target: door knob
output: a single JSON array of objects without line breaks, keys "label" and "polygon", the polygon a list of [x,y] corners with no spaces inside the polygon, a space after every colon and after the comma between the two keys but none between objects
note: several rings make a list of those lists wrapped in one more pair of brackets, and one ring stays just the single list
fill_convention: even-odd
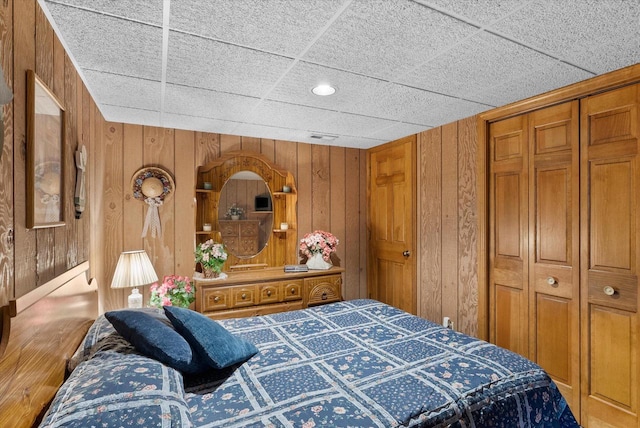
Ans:
[{"label": "door knob", "polygon": [[406,258],[408,258],[411,254],[412,253],[408,250],[404,250],[406,251],[403,251],[402,255]]}]

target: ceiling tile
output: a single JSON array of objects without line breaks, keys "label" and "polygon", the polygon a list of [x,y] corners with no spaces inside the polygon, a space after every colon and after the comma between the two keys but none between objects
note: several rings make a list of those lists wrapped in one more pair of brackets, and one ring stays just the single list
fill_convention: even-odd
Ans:
[{"label": "ceiling tile", "polygon": [[238,124],[237,122],[187,115],[168,113],[162,114],[161,125],[166,128],[171,128],[204,132],[216,133],[231,134]]},{"label": "ceiling tile", "polygon": [[160,117],[160,113],[156,111],[143,110],[119,106],[115,106],[104,104],[99,106],[101,112],[106,121],[125,123],[138,123],[150,126],[161,126]]},{"label": "ceiling tile", "polygon": [[161,83],[158,81],[148,80],[102,72],[87,70],[84,74],[87,86],[93,89],[92,95],[102,103],[117,106],[129,107],[139,109],[160,111],[161,105]]},{"label": "ceiling tile", "polygon": [[496,84],[485,88],[477,93],[470,94],[470,98],[478,99],[482,99],[495,105],[500,106],[536,95],[593,77],[594,75],[585,71],[562,62],[555,62],[546,68],[533,70],[531,73],[524,74],[516,78],[509,81],[499,82]]},{"label": "ceiling tile", "polygon": [[575,0],[570,2],[559,0],[537,0],[505,19],[493,25],[500,32],[519,41],[548,52],[568,62],[591,71],[597,72],[609,63],[616,68],[629,64],[630,54],[632,61],[638,62],[638,56],[633,56],[638,50],[640,43],[640,2],[623,0]]},{"label": "ceiling tile", "polygon": [[161,26],[163,19],[163,2],[155,0],[118,1],[110,0],[45,0],[49,8],[54,3],[68,5],[96,12],[107,15],[111,15],[128,19]]},{"label": "ceiling tile", "polygon": [[417,3],[398,0],[361,0],[352,2],[349,7],[311,48],[303,59],[328,66],[386,79],[392,79],[414,68],[450,45],[458,42],[477,31],[477,28],[442,14]]},{"label": "ceiling tile", "polygon": [[388,127],[381,129],[378,131],[374,132],[371,136],[379,139],[383,141],[391,141],[410,135],[417,134],[431,128],[431,127],[422,126],[410,124],[402,123],[396,123]]},{"label": "ceiling tile", "polygon": [[452,15],[462,17],[469,22],[481,25],[487,25],[497,20],[501,19],[526,5],[528,1],[518,0],[502,0],[498,1],[492,0],[477,0],[471,1],[449,0],[416,0],[419,2],[447,13],[451,13]]},{"label": "ceiling tile", "polygon": [[284,57],[265,53],[203,38],[179,33],[172,31],[169,37],[169,50],[167,68],[167,82],[255,97],[262,97],[267,91],[292,64],[292,60]]},{"label": "ceiling tile", "polygon": [[162,29],[157,27],[107,16],[101,14],[59,4],[49,3],[49,9],[57,24],[66,29],[64,36],[64,41],[71,51],[74,59],[84,69],[103,71],[130,76],[156,80],[160,80],[162,75]]},{"label": "ceiling tile", "polygon": [[333,111],[307,107],[272,101],[263,101],[247,118],[247,122],[255,124],[268,125],[283,128],[289,128],[294,122],[298,129],[315,133],[335,134],[357,136],[368,136],[377,130],[392,125],[392,121],[345,113],[340,113]]},{"label": "ceiling tile", "polygon": [[167,84],[165,94],[164,111],[168,113],[174,113],[184,115],[190,115],[202,118],[214,118],[224,120],[232,120],[244,116],[248,109],[257,104],[259,99],[239,95],[196,88]]},{"label": "ceiling tile", "polygon": [[344,0],[290,0],[268,1],[242,0],[219,0],[214,2],[194,0],[174,0],[171,4],[171,13],[170,24],[171,28],[185,32],[243,46],[294,57],[298,56],[315,37],[317,32],[325,25],[342,4]]},{"label": "ceiling tile", "polygon": [[420,88],[461,98],[467,98],[468,94],[501,81],[511,80],[529,71],[533,68],[543,68],[549,66],[556,61],[551,57],[486,32],[477,34],[399,79],[399,82]]}]

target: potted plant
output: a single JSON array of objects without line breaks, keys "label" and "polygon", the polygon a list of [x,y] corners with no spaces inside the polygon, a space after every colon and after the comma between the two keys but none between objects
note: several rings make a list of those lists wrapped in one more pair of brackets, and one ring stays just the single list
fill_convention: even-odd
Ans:
[{"label": "potted plant", "polygon": [[222,267],[227,259],[227,253],[223,244],[215,242],[211,239],[197,245],[195,253],[195,261],[201,265],[204,278],[216,278],[221,274]]},{"label": "potted plant", "polygon": [[235,203],[230,207],[228,208],[226,216],[231,219],[234,220],[239,220],[242,216],[244,213],[244,209],[240,207],[238,207]]}]

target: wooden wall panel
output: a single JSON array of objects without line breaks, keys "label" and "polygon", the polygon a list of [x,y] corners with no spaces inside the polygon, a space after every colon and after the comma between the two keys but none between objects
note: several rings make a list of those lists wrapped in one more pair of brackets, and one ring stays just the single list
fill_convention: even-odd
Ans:
[{"label": "wooden wall panel", "polygon": [[[14,149],[13,140],[14,136],[13,113],[13,102],[1,107],[2,111],[2,117],[4,128],[4,143],[0,153],[0,306],[7,304],[13,294],[14,272],[14,248],[10,238],[14,228],[13,183],[13,163]],[[11,89],[13,85],[13,59],[12,55],[13,45],[13,19],[12,21],[13,6],[11,2],[2,2],[0,6],[0,65],[3,69],[6,83]]]},{"label": "wooden wall panel", "polygon": [[442,241],[442,228],[441,224],[442,200],[441,166],[442,134],[442,128],[437,128],[420,134],[417,151],[418,169],[417,197],[419,206],[417,232],[419,259],[417,263],[419,274],[417,284],[419,299],[417,307],[417,314],[440,324],[442,317],[442,269],[441,265]]},{"label": "wooden wall panel", "polygon": [[478,300],[478,284],[477,253],[478,214],[477,201],[477,175],[476,171],[477,159],[477,120],[474,116],[458,121],[458,226],[458,292],[457,329],[473,336],[478,336],[478,314],[477,310]]},{"label": "wooden wall panel", "polygon": [[418,315],[441,324],[443,316],[449,317],[454,323],[455,329],[474,336],[478,334],[477,323],[478,284],[477,277],[477,196],[476,189],[477,147],[476,118],[472,117],[420,133],[418,141],[418,204],[418,299]]},{"label": "wooden wall panel", "polygon": [[[27,230],[26,225],[26,119],[26,73],[28,69],[35,69],[35,59],[36,55],[35,42],[35,19],[36,1],[14,1],[14,47],[13,52],[14,74],[13,98],[14,114],[14,162],[13,166],[14,186],[14,214],[15,244],[14,248],[15,262],[14,291],[15,297],[22,296],[36,286],[36,237],[34,232]],[[25,180],[18,180],[23,176]]]}]

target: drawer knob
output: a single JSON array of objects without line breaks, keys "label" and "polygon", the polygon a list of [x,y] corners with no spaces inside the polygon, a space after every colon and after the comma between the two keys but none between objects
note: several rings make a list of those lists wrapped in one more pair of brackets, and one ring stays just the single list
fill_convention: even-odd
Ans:
[{"label": "drawer knob", "polygon": [[266,294],[267,294],[268,297],[270,297],[272,293],[271,290],[267,290]]},{"label": "drawer knob", "polygon": [[553,286],[557,284],[558,283],[555,277],[549,276],[547,279],[547,283],[551,286]]},{"label": "drawer knob", "polygon": [[241,297],[243,300],[246,299],[246,295],[244,292],[241,296]]},{"label": "drawer knob", "polygon": [[296,292],[295,288],[292,288],[291,290],[291,294],[294,295],[296,294]]},{"label": "drawer knob", "polygon": [[213,300],[214,300],[215,304],[216,303],[220,301],[220,297],[219,296],[215,296]]},{"label": "drawer knob", "polygon": [[321,296],[322,301],[323,300],[326,300],[327,298],[327,293],[325,292],[323,292]]},{"label": "drawer knob", "polygon": [[604,286],[603,289],[604,294],[608,296],[613,296],[616,292],[616,290],[611,286]]}]

